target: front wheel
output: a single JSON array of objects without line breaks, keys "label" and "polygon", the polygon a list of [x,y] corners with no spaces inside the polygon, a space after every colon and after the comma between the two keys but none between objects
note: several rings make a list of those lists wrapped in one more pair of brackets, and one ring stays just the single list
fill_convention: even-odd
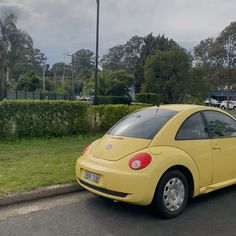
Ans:
[{"label": "front wheel", "polygon": [[189,194],[189,190],[188,183],[185,176],[184,177],[183,173],[177,170],[172,170],[168,172],[161,178],[161,179],[157,187],[156,192],[154,198],[154,207],[157,212],[164,218],[170,219],[176,217],[181,214],[184,210],[187,204]]}]

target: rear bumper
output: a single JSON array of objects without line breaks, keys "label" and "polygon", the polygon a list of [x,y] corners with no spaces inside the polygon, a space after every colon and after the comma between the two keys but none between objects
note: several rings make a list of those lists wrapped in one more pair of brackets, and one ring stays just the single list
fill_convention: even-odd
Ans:
[{"label": "rear bumper", "polygon": [[[156,180],[153,179],[148,168],[141,170],[137,171],[131,170],[128,166],[128,160],[125,158],[119,161],[113,162],[108,161],[91,157],[80,157],[77,162],[76,167],[76,174],[78,183],[83,187],[88,190],[94,193],[114,200],[126,202],[141,205],[149,205],[152,201],[156,186]],[[85,171],[88,171],[100,175],[100,180],[97,184],[84,178]]]}]

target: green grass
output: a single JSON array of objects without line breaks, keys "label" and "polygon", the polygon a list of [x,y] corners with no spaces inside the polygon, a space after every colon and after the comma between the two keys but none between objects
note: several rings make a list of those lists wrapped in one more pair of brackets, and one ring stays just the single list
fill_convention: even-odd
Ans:
[{"label": "green grass", "polygon": [[234,110],[228,110],[227,112],[234,116],[235,118],[236,116],[236,111]]},{"label": "green grass", "polygon": [[44,186],[48,186],[61,183],[66,183],[75,182],[75,167],[76,161],[85,146],[101,136],[96,136],[74,136],[61,138],[43,139],[22,140],[10,141],[0,141],[0,195],[4,195],[13,192],[29,190]]}]

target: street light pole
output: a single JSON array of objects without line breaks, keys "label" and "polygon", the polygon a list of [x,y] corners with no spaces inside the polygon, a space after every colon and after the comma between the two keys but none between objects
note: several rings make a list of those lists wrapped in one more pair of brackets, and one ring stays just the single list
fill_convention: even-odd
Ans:
[{"label": "street light pole", "polygon": [[97,16],[96,33],[96,53],[95,70],[95,74],[94,72],[95,80],[95,86],[94,101],[94,105],[97,105],[98,103],[98,94],[97,90],[98,80],[98,61],[99,45],[99,20],[100,4],[100,0],[96,0],[97,4]]},{"label": "street light pole", "polygon": [[45,92],[45,78],[46,66],[44,62],[43,65],[43,79],[42,77],[43,83],[43,92]]}]

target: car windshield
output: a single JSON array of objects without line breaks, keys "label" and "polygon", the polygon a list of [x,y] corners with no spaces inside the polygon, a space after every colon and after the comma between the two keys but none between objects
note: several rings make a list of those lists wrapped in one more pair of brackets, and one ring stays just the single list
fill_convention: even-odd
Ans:
[{"label": "car windshield", "polygon": [[138,138],[147,139],[153,139],[153,138],[159,131],[173,116],[177,114],[177,111],[166,109],[145,109],[138,111],[131,114],[127,116],[111,128],[107,133],[107,134],[117,136],[121,136]]}]

